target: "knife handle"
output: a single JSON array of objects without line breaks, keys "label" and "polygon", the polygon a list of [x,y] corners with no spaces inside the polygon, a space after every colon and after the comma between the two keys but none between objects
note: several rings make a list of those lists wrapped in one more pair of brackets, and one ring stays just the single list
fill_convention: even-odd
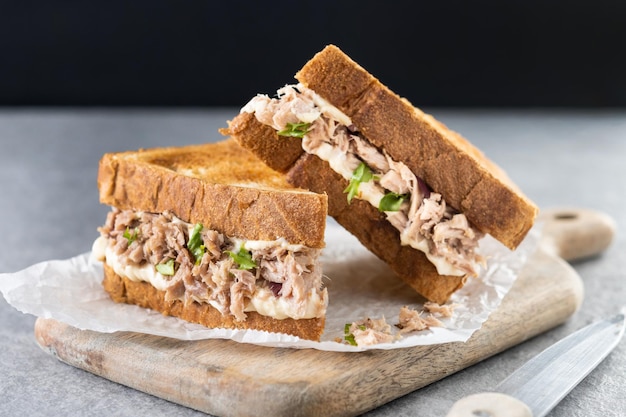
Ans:
[{"label": "knife handle", "polygon": [[544,249],[557,255],[567,261],[574,261],[598,255],[604,251],[611,243],[615,234],[616,226],[615,221],[608,215],[597,211],[588,209],[563,207],[542,210],[538,220],[544,223],[541,243]]},{"label": "knife handle", "polygon": [[457,401],[450,410],[446,417],[533,417],[532,412],[527,405],[515,398],[506,394],[491,392],[486,392],[467,396]]}]

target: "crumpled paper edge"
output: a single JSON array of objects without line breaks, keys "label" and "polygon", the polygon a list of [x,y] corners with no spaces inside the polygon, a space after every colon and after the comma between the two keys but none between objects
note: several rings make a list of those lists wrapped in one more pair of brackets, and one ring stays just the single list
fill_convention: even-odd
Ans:
[{"label": "crumpled paper edge", "polygon": [[[39,317],[57,320],[79,329],[108,333],[123,331],[136,332],[186,340],[225,339],[262,346],[292,348],[309,348],[327,351],[356,352],[376,349],[385,350],[453,342],[466,342],[498,307],[536,247],[539,235],[538,227],[533,228],[517,250],[511,251],[489,236],[481,241],[481,253],[488,258],[488,266],[477,278],[469,279],[466,285],[452,296],[448,303],[455,305],[453,318],[443,320],[445,327],[432,327],[425,331],[410,333],[395,342],[368,346],[353,346],[335,341],[343,335],[343,324],[369,317],[376,318],[385,317],[390,324],[397,323],[399,305],[392,305],[384,297],[365,303],[349,294],[333,294],[333,283],[351,274],[350,260],[359,264],[366,263],[366,270],[376,269],[390,281],[384,284],[401,295],[397,302],[411,301],[415,298],[412,290],[399,281],[384,264],[368,252],[355,238],[340,227],[331,223],[327,226],[327,246],[322,255],[322,264],[329,277],[329,305],[325,332],[320,342],[305,340],[294,336],[255,330],[211,329],[133,305],[114,303],[102,288],[102,266],[87,252],[68,259],[44,261],[17,272],[0,274],[0,290],[9,304],[21,312]],[[346,318],[347,310],[353,315]],[[359,286],[364,277],[359,277]],[[413,307],[419,309],[417,301]]]}]

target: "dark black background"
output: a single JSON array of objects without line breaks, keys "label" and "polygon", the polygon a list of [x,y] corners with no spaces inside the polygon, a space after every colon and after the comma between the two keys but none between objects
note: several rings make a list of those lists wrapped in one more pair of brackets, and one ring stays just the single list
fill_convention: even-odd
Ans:
[{"label": "dark black background", "polygon": [[294,73],[325,44],[333,42],[392,89],[419,106],[510,106],[605,107],[626,105],[626,1],[564,1],[514,0],[486,1],[343,1],[257,2],[237,0],[223,1],[0,1],[0,105],[118,106],[241,106],[256,92],[273,93],[279,86],[292,82]]}]

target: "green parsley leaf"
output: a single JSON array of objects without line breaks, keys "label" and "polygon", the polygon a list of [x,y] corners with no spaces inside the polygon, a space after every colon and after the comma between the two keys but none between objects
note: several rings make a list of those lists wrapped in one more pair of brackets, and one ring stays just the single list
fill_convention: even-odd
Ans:
[{"label": "green parsley leaf", "polygon": [[344,327],[344,340],[349,344],[353,346],[357,346],[357,344],[353,334],[351,332],[350,334],[351,323],[346,323]]},{"label": "green parsley leaf", "polygon": [[354,170],[348,186],[343,192],[347,194],[348,204],[358,194],[358,190],[361,183],[370,181],[375,178],[370,168],[363,162],[361,162],[358,167]]},{"label": "green parsley leaf", "polygon": [[258,266],[252,258],[252,254],[251,252],[241,248],[237,254],[231,251],[225,251],[234,261],[238,265],[239,269],[249,270],[258,267]]},{"label": "green parsley leaf", "polygon": [[190,235],[187,247],[194,259],[196,265],[199,264],[205,251],[205,247],[201,236],[201,232],[203,228],[203,224],[198,223],[194,227]]},{"label": "green parsley leaf", "polygon": [[287,123],[285,129],[279,131],[276,133],[280,136],[294,137],[303,138],[304,135],[308,133],[311,123]]},{"label": "green parsley leaf", "polygon": [[174,259],[169,259],[167,262],[159,264],[155,266],[156,270],[163,275],[168,276],[173,276],[175,272],[174,261]]},{"label": "green parsley leaf", "polygon": [[[356,346],[358,345],[353,334],[349,332],[351,328],[351,323],[346,323],[344,327],[344,340],[348,342],[348,344],[353,345],[351,346]],[[362,331],[366,330],[366,326],[364,325],[358,325],[357,327]]]},{"label": "green parsley leaf", "polygon": [[398,211],[404,200],[410,196],[407,194],[400,194],[389,192],[382,198],[379,204],[379,211],[383,212],[384,211]]},{"label": "green parsley leaf", "polygon": [[134,227],[132,234],[130,233],[130,229],[128,226],[122,236],[128,240],[128,244],[129,246],[137,239],[139,231],[138,227]]}]

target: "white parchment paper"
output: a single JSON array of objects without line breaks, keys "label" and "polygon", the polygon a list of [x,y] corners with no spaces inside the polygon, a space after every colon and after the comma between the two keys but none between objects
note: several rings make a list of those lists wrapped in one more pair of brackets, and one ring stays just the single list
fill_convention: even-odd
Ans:
[{"label": "white parchment paper", "polygon": [[354,346],[334,341],[343,337],[344,324],[363,319],[384,317],[391,326],[397,323],[400,308],[405,305],[420,311],[423,299],[394,275],[386,265],[363,247],[355,238],[334,222],[328,222],[326,234],[327,245],[321,257],[330,302],[327,313],[325,331],[320,342],[304,340],[289,335],[247,330],[210,329],[136,306],[114,303],[100,285],[103,275],[101,264],[85,253],[66,260],[52,260],[33,265],[19,272],[0,274],[0,290],[7,301],[19,311],[41,317],[54,319],[80,329],[109,333],[120,331],[131,331],[186,340],[212,339],[216,338],[267,346],[354,352],[375,349],[392,349],[451,342],[466,342],[499,305],[537,245],[539,233],[535,227],[516,251],[511,251],[489,236],[482,240],[480,250],[488,259],[488,266],[477,278],[469,279],[467,284],[452,296],[449,302],[455,305],[453,317],[441,320],[446,327],[432,327],[428,330],[406,334],[392,343],[369,346]]}]

